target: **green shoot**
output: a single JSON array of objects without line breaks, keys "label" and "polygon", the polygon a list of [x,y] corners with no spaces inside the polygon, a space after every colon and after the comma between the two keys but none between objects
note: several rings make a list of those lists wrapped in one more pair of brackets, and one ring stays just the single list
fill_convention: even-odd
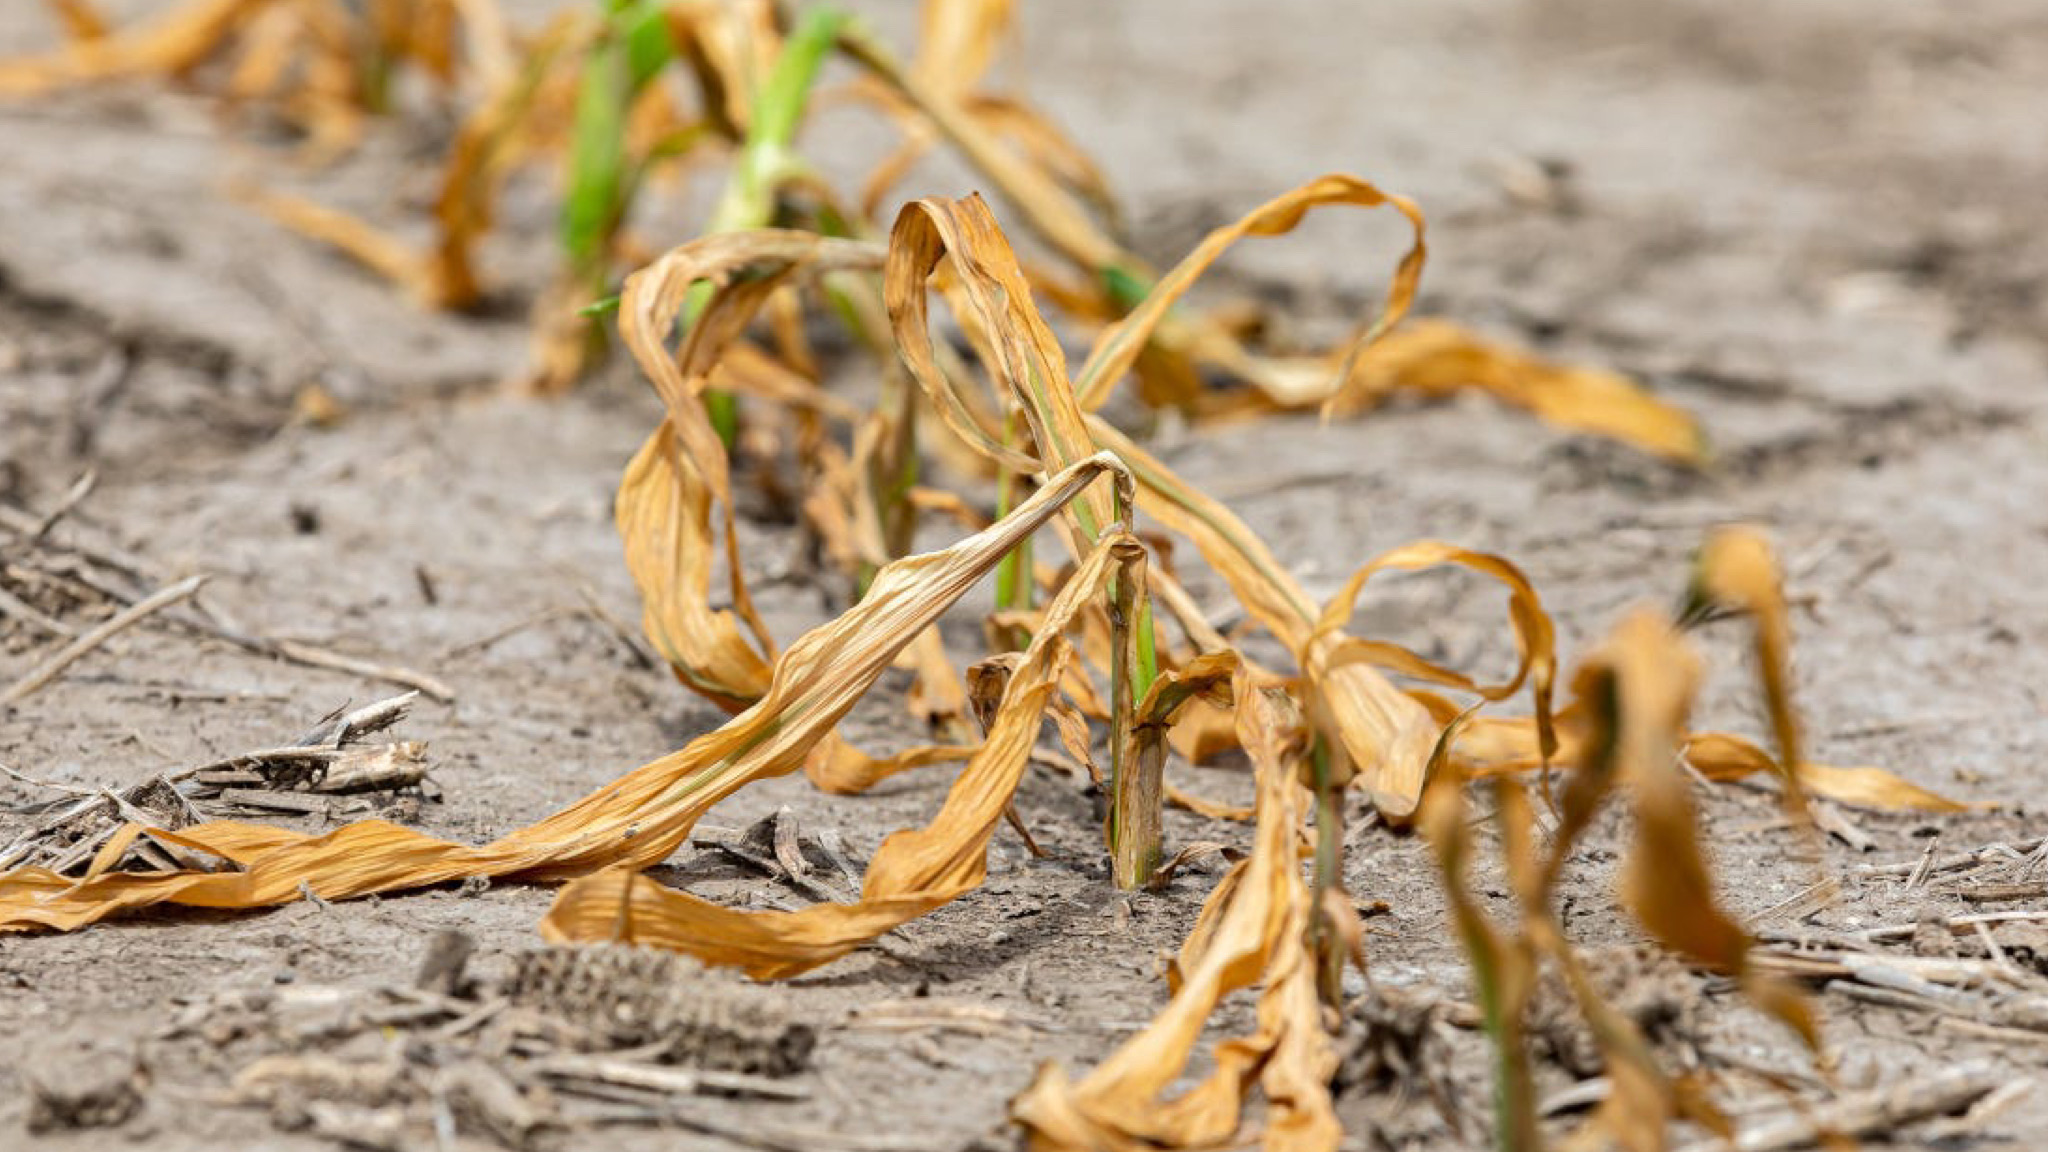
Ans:
[{"label": "green shoot", "polygon": [[[828,6],[807,9],[782,47],[769,74],[755,97],[745,140],[706,232],[714,234],[769,226],[774,219],[776,199],[780,187],[805,169],[792,147],[819,70],[847,19],[844,13]],[[736,398],[720,389],[706,389],[704,399],[714,427],[729,451],[738,436],[738,411]],[[700,286],[689,300],[682,319],[685,325],[692,323],[708,298],[708,286]]]}]

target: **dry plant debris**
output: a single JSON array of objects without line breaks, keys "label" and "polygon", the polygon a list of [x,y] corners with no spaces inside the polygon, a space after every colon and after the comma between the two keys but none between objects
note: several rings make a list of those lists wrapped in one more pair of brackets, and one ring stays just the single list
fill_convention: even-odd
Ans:
[{"label": "dry plant debris", "polygon": [[[237,37],[250,41],[229,95],[284,92],[327,139],[345,137],[374,97],[321,79],[362,47],[450,75],[459,23],[477,73],[438,204],[439,243],[424,257],[326,208],[265,197],[270,210],[452,308],[480,295],[470,246],[488,228],[495,189],[525,157],[565,155],[564,274],[540,318],[542,378],[560,386],[580,371],[596,321],[581,314],[634,249],[623,236],[633,200],[662,166],[714,145],[729,161],[719,210],[704,232],[625,277],[616,323],[665,413],[622,477],[615,510],[651,644],[683,685],[733,714],[725,724],[527,828],[472,846],[369,819],[317,834],[209,818],[198,803],[297,809],[282,796],[421,783],[416,749],[351,747],[385,712],[336,717],[303,740],[77,804],[10,856],[0,883],[0,931],[71,930],[151,904],[249,908],[493,877],[563,884],[541,928],[550,941],[606,946],[522,959],[496,1005],[465,1000],[460,949],[429,967],[433,990],[321,994],[341,1015],[315,1032],[433,1023],[431,1045],[475,1032],[523,1065],[385,1049],[368,1058],[276,1055],[244,1070],[239,1096],[311,1129],[396,1148],[460,1127],[518,1147],[555,1122],[554,1095],[591,1090],[640,1116],[675,1117],[663,1094],[702,1089],[777,1095],[765,1079],[801,1069],[812,1035],[768,1006],[707,1008],[668,952],[771,980],[816,969],[973,889],[1048,719],[1082,765],[1105,729],[1106,848],[1124,888],[1171,876],[1159,831],[1168,751],[1242,749],[1254,779],[1251,844],[1215,887],[1171,966],[1165,1010],[1085,1074],[1047,1064],[1010,1108],[1034,1149],[1213,1149],[1257,1134],[1271,1150],[1330,1150],[1342,1139],[1333,1084],[1423,1091],[1465,1123],[1438,1059],[1438,1020],[1383,998],[1364,1007],[1364,1040],[1338,1044],[1345,966],[1366,967],[1364,926],[1343,881],[1345,795],[1355,787],[1387,827],[1417,826],[1434,852],[1497,1068],[1492,1137],[1510,1150],[1543,1146],[1536,1040],[1572,1072],[1605,1080],[1574,1140],[1653,1150],[1687,1123],[1748,1147],[1788,1147],[1968,1106],[1993,1086],[1974,1070],[1902,1090],[1810,1100],[1798,1120],[1737,1129],[1689,1039],[1664,977],[1615,984],[1567,937],[1554,900],[1575,846],[1604,809],[1624,804],[1632,820],[1620,903],[1656,945],[1731,984],[1817,1053],[1820,1030],[1803,982],[1976,1028],[2035,1034],[2048,1019],[2037,983],[1984,918],[1940,922],[1928,937],[1981,936],[1983,963],[1765,947],[1722,906],[1704,850],[1691,775],[1773,781],[1796,835],[1817,835],[1832,802],[1938,812],[1958,805],[1880,770],[1808,762],[1791,699],[1790,632],[1781,572],[1761,534],[1734,527],[1708,537],[1679,614],[1633,614],[1563,682],[1555,632],[1536,589],[1509,559],[1427,539],[1380,554],[1319,603],[1243,520],[1177,475],[1104,415],[1127,376],[1141,403],[1206,417],[1307,408],[1341,416],[1399,392],[1481,388],[1553,421],[1697,464],[1704,444],[1690,419],[1617,375],[1546,365],[1439,321],[1402,327],[1424,266],[1423,217],[1414,203],[1349,175],[1324,176],[1257,206],[1158,275],[1114,239],[1099,176],[1044,118],[978,88],[1009,17],[1006,3],[928,4],[919,58],[906,68],[860,26],[825,8],[785,22],[770,4],[613,3],[525,38],[505,33],[490,2],[353,6],[199,0],[141,33],[110,32],[83,3],[56,5],[77,41],[58,61],[0,71],[15,91],[118,76],[190,73]],[[714,842],[819,897],[797,910],[743,911],[665,886],[645,873],[690,839],[705,811],[754,781],[799,772],[835,794],[938,763],[959,764],[939,812],[882,843],[850,896],[812,880],[793,823]],[[1238,240],[1289,234],[1314,210],[1338,206],[1391,210],[1413,233],[1380,307],[1341,347],[1308,358],[1267,355],[1186,301],[1190,289]],[[1460,567],[1505,587],[1516,668],[1494,683],[1350,630],[1358,600],[1378,573]],[[855,599],[842,615],[781,647],[750,600],[734,505],[736,476],[788,496]],[[860,93],[906,128],[852,212],[794,150],[820,60],[837,51],[864,69]],[[1684,631],[1729,616],[1749,625],[1771,746],[1688,728],[1701,668]],[[916,154],[942,140],[958,151],[1069,270],[1027,269],[980,196],[913,200],[882,239],[871,209]],[[1210,623],[1141,525],[1187,541],[1295,667],[1266,668]],[[944,742],[878,758],[841,739],[837,725],[887,670],[913,669],[912,708]],[[834,313],[884,365],[877,404],[864,411],[825,390],[804,319]],[[996,575],[990,656],[959,676],[935,625],[974,584]],[[1467,793],[1486,780],[1514,917],[1492,915],[1470,886],[1481,835]],[[690,1065],[686,1069],[591,1054],[515,1022],[531,1007],[568,1012],[573,1033]],[[81,551],[126,610],[60,653],[145,612],[139,564]],[[1252,1024],[1192,1072],[1207,1027],[1234,992],[1257,989]],[[953,546],[908,555],[919,517],[937,510],[969,525]],[[22,589],[0,604],[25,625],[66,638],[76,630]],[[1040,299],[1098,331],[1073,370]],[[244,636],[209,609],[182,619],[257,650],[312,659],[284,642]],[[16,551],[42,548],[50,522],[0,518]],[[288,63],[320,19],[336,30],[300,68]],[[933,290],[948,307],[964,348],[934,335]],[[1477,715],[1529,689],[1529,716]],[[1984,899],[2032,891],[2031,864]],[[1066,550],[1064,568],[1038,561],[1041,533]],[[992,518],[972,502],[985,480],[998,494]],[[1203,368],[1249,385],[1216,393]]]},{"label": "dry plant debris", "polygon": [[0,850],[0,869],[31,865],[61,875],[82,872],[85,879],[124,865],[163,872],[211,864],[155,837],[153,830],[176,831],[208,820],[237,815],[282,813],[330,818],[373,811],[395,814],[417,810],[421,798],[438,799],[438,788],[427,775],[426,744],[417,740],[366,744],[363,740],[402,721],[417,691],[352,710],[336,710],[290,744],[246,752],[223,760],[156,775],[126,789],[92,789],[37,780],[0,763],[0,772],[20,783],[76,797],[17,806],[12,812],[41,817]]},{"label": "dry plant debris", "polygon": [[820,1027],[794,1018],[770,991],[710,972],[673,954],[614,947],[533,950],[514,954],[486,973],[467,969],[468,938],[452,931],[436,938],[414,984],[347,987],[297,984],[254,991],[228,991],[187,1000],[155,1042],[200,1041],[224,1055],[231,1084],[209,1092],[225,1106],[264,1110],[279,1129],[308,1132],[350,1147],[409,1149],[460,1136],[510,1148],[557,1146],[566,1135],[615,1124],[690,1126],[689,1097],[711,1095],[771,1102],[803,1099],[809,1088],[793,1078],[808,1070]]}]

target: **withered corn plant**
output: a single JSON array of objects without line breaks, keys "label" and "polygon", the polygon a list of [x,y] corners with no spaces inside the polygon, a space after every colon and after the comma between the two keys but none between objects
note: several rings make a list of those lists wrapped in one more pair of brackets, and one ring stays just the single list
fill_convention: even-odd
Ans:
[{"label": "withered corn plant", "polygon": [[[641,247],[630,232],[636,202],[699,171],[718,172],[722,189],[704,232],[788,225],[839,237],[878,234],[884,197],[940,142],[971,166],[1066,267],[1035,267],[1029,276],[1040,297],[1083,326],[1108,326],[1145,301],[1181,295],[1117,239],[1120,211],[1096,165],[1072,139],[1018,96],[990,90],[986,80],[1014,18],[1010,0],[925,0],[917,50],[907,63],[861,24],[822,4],[783,8],[770,0],[590,0],[532,31],[512,28],[492,0],[190,0],[133,29],[111,29],[86,0],[44,0],[70,41],[47,57],[0,64],[0,94],[30,95],[68,84],[165,77],[215,91],[233,104],[263,106],[302,126],[328,155],[358,139],[369,114],[394,108],[390,78],[406,67],[422,70],[461,111],[433,208],[434,241],[422,250],[358,218],[306,199],[247,189],[243,196],[290,227],[337,247],[436,308],[470,309],[488,289],[475,247],[492,230],[499,189],[521,171],[554,157],[561,198],[561,271],[535,302],[531,386],[551,391],[572,385],[604,347],[592,316]],[[1440,320],[1347,346],[1370,354],[1340,365],[1341,355],[1265,355],[1241,338],[1241,324],[1183,307],[1146,325],[1147,339],[1132,361],[1140,401],[1200,417],[1307,408],[1352,413],[1399,391],[1482,389],[1562,426],[1613,437],[1678,461],[1702,461],[1706,444],[1692,419],[1613,372],[1549,365]],[[846,59],[860,75],[847,92],[899,126],[904,138],[852,195],[840,195],[803,162],[797,142],[819,66],[828,55]],[[839,298],[830,309],[876,348],[872,302]],[[737,414],[719,390],[710,402],[728,444],[735,442]],[[879,453],[877,465],[901,465],[908,449]],[[1240,383],[1223,391],[1204,384],[1205,375]],[[899,527],[904,513],[892,505],[882,518]]]},{"label": "withered corn plant", "polygon": [[43,0],[65,37],[63,47],[43,57],[0,64],[0,95],[30,96],[71,85],[140,79],[171,79],[217,93],[231,108],[258,107],[305,134],[312,156],[331,156],[359,143],[369,118],[394,110],[394,85],[404,71],[418,71],[446,96],[463,83],[465,70],[493,76],[508,70],[512,51],[506,27],[493,2],[461,0],[189,0],[134,28],[115,28],[90,0]]},{"label": "withered corn plant", "polygon": [[[1397,388],[1485,387],[1557,420],[1687,459],[1698,449],[1691,423],[1617,376],[1537,364],[1440,323],[1400,327],[1423,269],[1423,219],[1415,205],[1352,176],[1327,176],[1278,195],[1209,235],[1173,269],[1150,270],[1114,242],[1100,182],[1078,151],[1019,103],[978,91],[1008,6],[928,4],[925,52],[905,67],[857,25],[824,8],[783,24],[766,5],[611,0],[521,39],[459,134],[444,186],[439,247],[419,258],[337,216],[300,216],[359,254],[371,251],[444,305],[475,296],[470,250],[509,168],[553,143],[569,156],[562,233],[578,300],[607,285],[633,201],[661,164],[715,145],[727,161],[719,206],[704,232],[625,276],[612,321],[664,411],[621,477],[615,513],[649,639],[683,686],[731,714],[721,726],[540,821],[484,845],[457,844],[374,819],[315,835],[233,822],[126,830],[204,868],[123,872],[105,852],[79,877],[24,867],[0,876],[0,931],[71,929],[159,903],[236,909],[392,891],[483,875],[562,885],[540,929],[556,941],[634,941],[775,979],[811,970],[975,888],[1048,717],[1084,762],[1101,727],[1107,741],[1105,849],[1118,886],[1158,881],[1164,803],[1216,809],[1169,779],[1173,758],[1241,748],[1253,776],[1252,850],[1218,881],[1170,970],[1171,997],[1158,1017],[1081,1077],[1049,1064],[1011,1106],[1037,1149],[1207,1149],[1231,1143],[1260,1099],[1266,1148],[1332,1150],[1341,1137],[1330,1090],[1343,965],[1363,962],[1362,931],[1346,880],[1341,815],[1355,790],[1393,827],[1418,825],[1433,845],[1498,1056],[1501,1145],[1532,1150],[1540,1140],[1522,1031],[1541,967],[1561,972],[1605,1053],[1614,1087],[1592,1132],[1633,1148],[1658,1148],[1675,1117],[1720,1123],[1700,1095],[1656,1065],[1639,1033],[1595,993],[1551,906],[1565,860],[1598,809],[1624,794],[1636,820],[1622,897],[1645,931],[1667,947],[1738,979],[1759,1005],[1813,1042],[1805,1003],[1747,965],[1748,936],[1715,902],[1681,760],[1711,780],[1770,773],[1797,814],[1807,796],[1938,810],[1951,803],[1875,769],[1833,769],[1803,760],[1789,694],[1789,634],[1776,564],[1754,534],[1718,534],[1702,552],[1683,622],[1740,614],[1751,621],[1776,749],[1685,728],[1697,667],[1673,621],[1638,615],[1581,665],[1556,708],[1557,640],[1538,593],[1509,559],[1424,539],[1371,558],[1326,602],[1313,598],[1247,522],[1190,484],[1102,414],[1127,379],[1153,404],[1219,412],[1195,369],[1223,367],[1249,383],[1227,406],[1352,411]],[[872,857],[857,901],[746,912],[666,887],[644,873],[683,844],[703,813],[751,782],[796,772],[839,795],[935,764],[957,764],[941,808],[925,826],[896,831]],[[1191,286],[1240,239],[1286,235],[1312,211],[1343,206],[1399,213],[1413,229],[1381,307],[1342,348],[1311,360],[1262,357],[1183,302]],[[837,51],[863,69],[862,94],[905,125],[905,143],[865,191],[871,209],[921,149],[950,143],[1080,280],[1027,270],[979,196],[906,203],[886,231],[821,185],[796,148],[821,61]],[[747,442],[736,402],[762,430],[791,438],[802,517],[850,592],[845,612],[782,646],[754,607],[734,522],[735,459]],[[1507,679],[1489,683],[1351,629],[1357,602],[1377,573],[1459,566],[1502,585],[1519,658]],[[264,9],[216,0],[179,9],[165,30],[121,38],[73,2],[70,79],[190,70]],[[1292,666],[1266,667],[1213,627],[1138,529],[1191,546]],[[840,737],[838,723],[889,668],[915,669],[910,705],[941,742],[875,757]],[[1519,914],[1507,927],[1484,915],[1465,884],[1474,849],[1465,785],[1485,778],[1496,791],[1496,824]],[[863,411],[826,388],[803,319],[836,315],[884,368],[876,406]],[[960,674],[935,625],[973,585],[997,579],[989,656]],[[1254,1028],[1216,1046],[1208,1074],[1177,1092],[1209,1020],[1229,994],[1258,988]],[[1056,299],[1069,318],[1096,328],[1087,356],[1071,366],[1039,302]],[[911,532],[927,513],[965,525],[951,546],[910,556]],[[1549,791],[1559,772],[1555,837],[1539,848],[1525,776]],[[968,352],[934,336],[933,297],[952,314]],[[1528,690],[1528,716],[1480,715]],[[449,9],[478,27],[490,23],[488,0]],[[996,516],[975,502],[993,479]]]},{"label": "withered corn plant", "polygon": [[[1547,909],[1568,846],[1607,794],[1627,782],[1640,842],[1626,897],[1652,936],[1745,980],[1763,1004],[1809,1033],[1798,1001],[1744,967],[1746,937],[1714,904],[1676,754],[1712,778],[1771,770],[1793,791],[1932,808],[1947,802],[1871,770],[1827,771],[1798,760],[1783,699],[1779,756],[1732,737],[1685,734],[1692,666],[1668,623],[1634,621],[1575,677],[1573,701],[1553,716],[1554,634],[1535,591],[1507,560],[1426,540],[1371,560],[1325,605],[1306,596],[1250,528],[1092,412],[1218,247],[1205,245],[1099,341],[1072,373],[991,211],[974,197],[916,201],[900,213],[888,245],[776,230],[705,235],[628,277],[619,308],[619,331],[661,397],[666,415],[629,466],[618,496],[618,522],[646,607],[646,632],[686,686],[735,713],[728,723],[542,821],[480,847],[450,842],[375,820],[316,836],[231,822],[129,832],[218,867],[157,873],[93,868],[79,878],[26,867],[0,877],[0,929],[76,928],[129,908],[163,903],[248,908],[315,895],[332,899],[485,875],[565,883],[542,928],[554,940],[632,940],[773,978],[810,970],[980,884],[989,839],[1011,801],[1048,714],[1068,725],[1091,711],[1108,723],[1112,762],[1109,846],[1118,883],[1144,884],[1157,865],[1167,737],[1194,705],[1224,712],[1257,777],[1254,848],[1212,892],[1173,971],[1174,996],[1158,1020],[1079,1081],[1049,1066],[1013,1108],[1040,1148],[1209,1147],[1229,1139],[1255,1086],[1266,1101],[1269,1147],[1330,1148],[1337,1135],[1327,1084],[1336,1059],[1325,1021],[1338,965],[1360,954],[1358,923],[1329,837],[1310,876],[1300,870],[1312,806],[1326,830],[1341,790],[1359,786],[1391,824],[1419,819],[1436,844],[1502,1055],[1502,1131],[1522,1145],[1531,1126],[1517,1024],[1536,962],[1576,963]],[[830,408],[807,379],[746,371],[749,328],[781,293],[880,269],[889,328],[909,378],[956,444],[1032,482],[1008,514],[941,551],[882,562],[848,611],[780,650],[753,607],[733,532],[732,477],[706,394],[716,380],[800,413]],[[830,791],[856,791],[892,773],[949,760],[962,764],[931,823],[890,836],[871,861],[858,902],[748,913],[664,887],[641,873],[680,846],[703,811],[754,780],[801,770]],[[1075,559],[1026,618],[1027,647],[968,678],[988,695],[969,702],[952,674],[925,687],[987,717],[983,739],[873,759],[836,736],[835,725],[886,669],[917,648],[946,665],[933,625],[968,588],[1047,527]],[[1521,659],[1508,681],[1486,685],[1401,647],[1346,632],[1355,602],[1374,573],[1451,564],[1502,582]],[[1524,917],[1512,935],[1488,924],[1463,896],[1461,781],[1565,766],[1561,834],[1546,859],[1534,853],[1521,786],[1503,783],[1501,828]],[[1293,671],[1262,667],[1213,631],[1164,565],[1149,564],[1133,529],[1141,519],[1187,539],[1296,659]],[[1694,601],[1755,618],[1773,695],[1785,692],[1783,606],[1767,551],[1749,537],[1724,536],[1703,553]],[[1594,997],[1581,1000],[1624,1086],[1599,1121],[1621,1134],[1662,1130],[1684,1100]],[[1359,180],[1332,176],[1280,196],[1219,236],[1279,231],[1316,205],[1404,206]],[[1261,988],[1256,1031],[1224,1044],[1207,1079],[1168,1098],[1221,998],[1251,984]],[[977,395],[932,337],[929,301],[935,282],[974,343],[994,395]],[[848,470],[818,498],[842,524],[872,504],[869,473]],[[1472,718],[1443,691],[1502,701],[1528,684],[1536,710],[1527,719]],[[722,550],[732,608],[713,608],[710,579]],[[1142,641],[1147,599],[1165,609],[1158,630],[1148,659]],[[1400,292],[1370,333],[1398,320]],[[1388,672],[1435,689],[1396,687]]]}]

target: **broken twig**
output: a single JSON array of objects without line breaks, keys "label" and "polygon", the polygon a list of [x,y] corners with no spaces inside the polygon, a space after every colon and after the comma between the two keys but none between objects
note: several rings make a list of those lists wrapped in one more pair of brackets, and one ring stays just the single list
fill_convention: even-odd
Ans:
[{"label": "broken twig", "polygon": [[1684,1146],[1681,1152],[1782,1152],[1827,1143],[1837,1137],[1859,1138],[1890,1133],[1899,1126],[1962,1110],[2009,1080],[2009,1073],[1984,1064],[1967,1064],[1866,1091],[1848,1094],[1793,1115],[1756,1124],[1730,1140],[1711,1139]]},{"label": "broken twig", "polygon": [[184,600],[198,591],[207,578],[202,573],[161,589],[117,614],[65,647],[38,667],[0,691],[0,706],[10,705],[41,689],[60,675],[72,664],[102,645],[109,639],[153,613]]}]

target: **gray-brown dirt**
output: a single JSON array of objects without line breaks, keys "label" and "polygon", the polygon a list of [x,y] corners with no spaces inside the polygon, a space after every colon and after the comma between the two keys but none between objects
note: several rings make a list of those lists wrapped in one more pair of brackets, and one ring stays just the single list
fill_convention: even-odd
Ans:
[{"label": "gray-brown dirt", "polygon": [[[1205,227],[1302,178],[1349,169],[1415,196],[1431,214],[1433,253],[1422,307],[1547,351],[1628,370],[1705,421],[1719,463],[1692,476],[1480,401],[1394,407],[1326,427],[1294,418],[1166,437],[1170,461],[1239,510],[1318,593],[1378,549],[1424,535],[1511,555],[1537,580],[1570,654],[1589,647],[1629,604],[1675,598],[1704,529],[1732,518],[1764,524],[1782,547],[1798,601],[1798,684],[1817,759],[1882,765],[2000,811],[1941,819],[1857,814],[1875,848],[1829,847],[1831,869],[2036,835],[2048,638],[2048,248],[2039,191],[2048,175],[2038,96],[2048,82],[2048,12],[2026,0],[1942,4],[1833,0],[1739,10],[1698,0],[1410,0],[1377,4],[1057,1],[1026,6],[1017,75],[1108,171],[1146,255],[1170,261]],[[713,725],[718,717],[585,618],[559,617],[454,659],[442,654],[592,590],[621,617],[638,615],[609,521],[610,491],[656,406],[623,368],[555,403],[508,396],[495,386],[523,363],[517,296],[540,280],[550,219],[538,194],[514,201],[491,267],[510,304],[485,320],[423,316],[371,279],[229,201],[232,176],[314,185],[329,199],[388,215],[430,187],[429,132],[392,126],[334,171],[309,172],[193,97],[148,88],[0,107],[0,500],[46,508],[88,467],[101,482],[66,530],[122,545],[170,576],[212,572],[212,594],[253,627],[428,669],[456,687],[455,704],[421,703],[401,736],[428,740],[445,799],[419,816],[432,833],[479,840],[527,822]],[[821,1030],[806,1101],[705,1104],[745,1126],[803,1133],[820,1148],[958,1148],[1003,1135],[1003,1104],[1046,1059],[1085,1069],[1163,1003],[1159,958],[1185,931],[1214,873],[1129,899],[1110,889],[1086,797],[1047,774],[1027,781],[1019,807],[1057,856],[1037,863],[999,835],[987,887],[785,990]],[[224,989],[402,980],[437,929],[463,928],[488,956],[532,945],[546,890],[503,886],[236,915],[152,913],[67,936],[0,937],[0,1144],[71,1148],[319,1147],[205,1098],[235,1067],[197,1042],[153,1039],[185,998]],[[0,718],[0,760],[78,785],[118,782],[290,737],[326,709],[385,689],[145,624]],[[1233,258],[1218,287],[1266,299],[1315,337],[1365,308],[1398,248],[1388,222],[1330,218]],[[1377,980],[1468,996],[1423,846],[1376,830],[1355,836],[1347,878],[1359,899],[1387,901],[1370,938]],[[1938,1032],[1928,1018],[1830,995],[1822,1003],[1850,1087],[1978,1058],[2037,1074],[2045,1051]],[[31,1139],[22,1128],[29,1065],[90,1046],[140,1049],[151,1076],[141,1109],[115,1129]],[[1729,903],[1749,914],[1777,905],[1811,878],[1766,794],[1723,788],[1702,797]],[[1507,658],[1495,595],[1476,583],[1417,579],[1375,594],[1363,626],[1466,663]],[[945,781],[936,772],[901,778],[860,799],[825,799],[794,778],[745,790],[712,818],[735,829],[783,805],[863,852],[932,809]],[[1036,1027],[921,1037],[837,1027],[861,1003],[913,995],[1005,1008]],[[1859,880],[1811,925],[1846,930],[1988,907],[1888,879]],[[1802,1069],[1791,1042],[1718,993],[1704,1000],[1696,1043],[1736,1063]],[[1567,888],[1567,923],[1591,945],[1628,940],[1612,898],[1618,828],[1605,828]],[[1718,629],[1705,725],[1759,732],[1735,631]],[[793,898],[709,853],[681,855],[675,882],[742,904]],[[827,617],[831,593],[769,577],[755,585],[780,637]],[[1457,1147],[1422,1105],[1390,1117],[1351,1100],[1352,1135]],[[2029,1147],[2048,1105],[2031,1098],[1941,1148]],[[808,144],[848,171],[882,138],[844,109],[822,118]],[[1475,1116],[1485,1110],[1482,1042],[1452,1032],[1453,1074]],[[291,397],[318,381],[350,409],[331,430],[291,422]],[[785,526],[747,526],[752,574],[778,573],[796,542]],[[38,5],[0,11],[0,53],[49,42]],[[1172,813],[1170,836],[1244,841],[1244,830]],[[3,682],[49,650],[18,631],[0,651]],[[969,177],[935,161],[901,191],[960,192]],[[641,1128],[606,1137],[621,1148],[675,1146],[676,1133]],[[910,5],[869,6],[891,34],[907,34]],[[1243,791],[1229,770],[1200,770],[1196,788]],[[879,707],[859,735],[907,738]]]}]

